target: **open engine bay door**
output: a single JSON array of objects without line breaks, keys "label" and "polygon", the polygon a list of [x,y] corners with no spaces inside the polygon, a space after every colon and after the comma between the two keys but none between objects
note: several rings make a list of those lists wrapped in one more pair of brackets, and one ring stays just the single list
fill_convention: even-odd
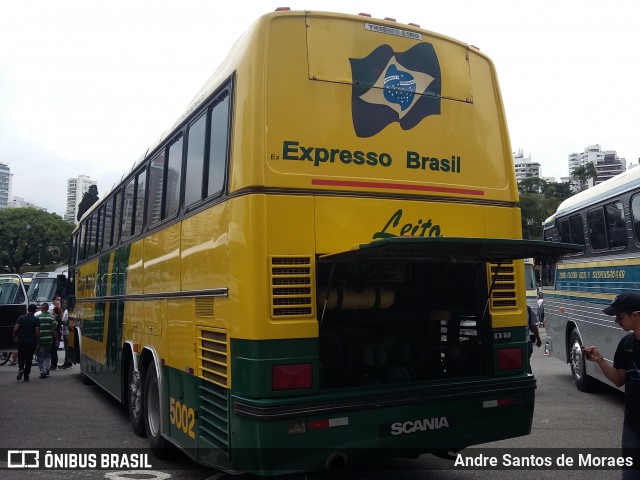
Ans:
[{"label": "open engine bay door", "polygon": [[365,260],[392,260],[397,259],[419,261],[431,261],[457,263],[499,262],[534,257],[557,257],[569,253],[581,252],[584,246],[550,241],[495,238],[430,237],[392,237],[358,245],[347,251],[324,255],[319,258],[319,262],[347,262]]}]

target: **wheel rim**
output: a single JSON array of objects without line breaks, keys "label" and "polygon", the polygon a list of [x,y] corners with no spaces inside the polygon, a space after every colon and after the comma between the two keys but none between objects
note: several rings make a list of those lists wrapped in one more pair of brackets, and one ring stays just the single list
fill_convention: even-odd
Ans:
[{"label": "wheel rim", "polygon": [[152,378],[150,381],[149,388],[147,392],[147,417],[150,434],[154,437],[158,436],[159,431],[160,415],[158,386],[156,378]]},{"label": "wheel rim", "polygon": [[142,390],[140,380],[140,376],[137,372],[133,371],[130,377],[129,386],[130,393],[129,400],[129,405],[131,414],[136,418],[140,417],[142,412],[141,409]]},{"label": "wheel rim", "polygon": [[580,342],[577,340],[575,340],[572,345],[571,354],[571,365],[572,371],[574,376],[578,381],[582,379],[582,373],[584,370],[584,359]]}]

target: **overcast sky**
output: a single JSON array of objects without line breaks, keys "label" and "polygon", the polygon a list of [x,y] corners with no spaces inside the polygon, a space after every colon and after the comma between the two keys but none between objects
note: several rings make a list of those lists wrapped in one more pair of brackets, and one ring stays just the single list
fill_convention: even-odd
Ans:
[{"label": "overcast sky", "polygon": [[413,22],[478,47],[494,61],[501,86],[513,151],[520,151],[542,165],[542,176],[567,176],[567,156],[596,143],[636,164],[640,155],[639,111],[640,67],[640,3],[636,0],[538,0],[534,2],[487,0],[404,1],[300,0],[235,0],[124,1],[0,0],[0,161],[9,163],[13,177],[13,194],[62,215],[65,211],[67,178],[84,174],[97,181],[100,195],[107,192],[159,136],[184,110],[239,36],[259,16],[279,6],[357,14],[364,11],[377,18],[391,17],[402,23]]}]

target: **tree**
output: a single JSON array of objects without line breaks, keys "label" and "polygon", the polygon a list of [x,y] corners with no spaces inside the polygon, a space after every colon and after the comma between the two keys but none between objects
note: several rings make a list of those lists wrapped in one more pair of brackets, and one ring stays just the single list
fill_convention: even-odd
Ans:
[{"label": "tree", "polygon": [[90,185],[88,191],[83,194],[83,197],[78,207],[77,221],[79,221],[83,214],[95,203],[99,200],[97,185]]},{"label": "tree", "polygon": [[562,182],[558,183],[547,183],[543,189],[542,193],[546,199],[555,198],[561,201],[565,200],[573,195],[573,192],[571,190],[571,182]]},{"label": "tree", "polygon": [[544,204],[544,198],[542,195],[533,193],[521,193],[519,203],[521,209],[522,225],[522,234],[524,239],[531,239],[542,238],[542,228],[544,220],[549,216]]},{"label": "tree", "polygon": [[597,173],[593,162],[588,162],[581,166],[575,167],[571,172],[571,176],[574,180],[578,182],[580,190],[581,191],[585,190],[588,186],[588,179],[596,179]]},{"label": "tree", "polygon": [[531,177],[523,180],[518,183],[518,189],[520,193],[542,193],[548,184],[545,180],[538,177]]},{"label": "tree", "polygon": [[13,208],[0,211],[0,271],[19,273],[22,266],[26,263],[32,263],[41,264],[47,261],[63,261],[68,257],[69,239],[74,226],[57,215],[32,208]]},{"label": "tree", "polygon": [[520,194],[519,204],[521,209],[522,227],[523,238],[536,239],[541,239],[543,232],[543,222],[556,211],[560,203],[572,195],[569,182],[557,183],[547,182],[544,180],[536,177],[532,177],[519,182],[518,187]]}]

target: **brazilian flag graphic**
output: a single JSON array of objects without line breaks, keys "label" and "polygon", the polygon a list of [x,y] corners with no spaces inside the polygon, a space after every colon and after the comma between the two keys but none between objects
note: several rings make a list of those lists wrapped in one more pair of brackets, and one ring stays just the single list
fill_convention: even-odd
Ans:
[{"label": "brazilian flag graphic", "polygon": [[419,43],[405,52],[397,53],[388,45],[381,45],[365,58],[358,59],[350,58],[353,85],[352,94],[352,115],[355,132],[358,137],[370,137],[378,133],[391,123],[398,122],[403,130],[407,130],[416,126],[421,120],[430,115],[440,114],[441,77],[440,66],[433,46],[428,43]]}]

